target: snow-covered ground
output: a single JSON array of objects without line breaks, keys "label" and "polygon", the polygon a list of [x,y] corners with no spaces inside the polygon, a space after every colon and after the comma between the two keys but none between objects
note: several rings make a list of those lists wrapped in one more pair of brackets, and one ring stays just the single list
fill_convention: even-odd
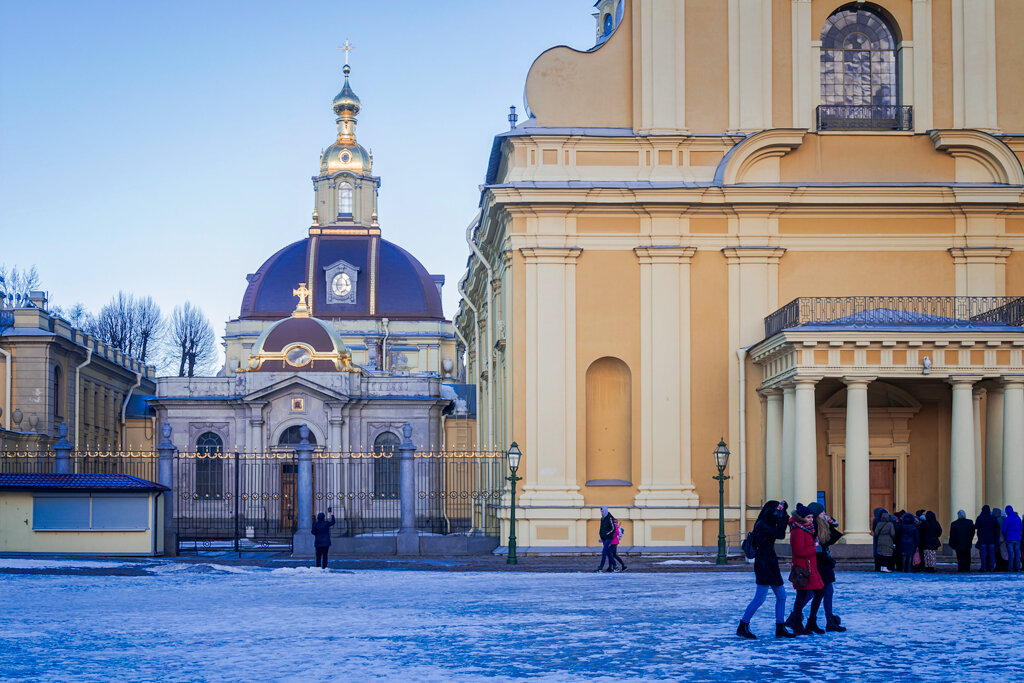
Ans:
[{"label": "snow-covered ground", "polygon": [[1024,681],[1023,580],[1020,576],[840,574],[835,606],[849,632],[780,642],[771,637],[773,596],[752,621],[757,642],[742,641],[734,635],[737,620],[753,590],[753,574],[703,572],[598,574],[490,573],[423,571],[322,572],[309,568],[275,568],[170,562],[110,563],[110,567],[143,566],[147,576],[69,574],[76,564],[92,572],[105,563],[46,560],[2,560],[0,566],[20,570],[54,566],[53,574],[0,573],[0,678],[51,680],[463,680],[528,678],[553,681],[638,680],[921,680]]}]

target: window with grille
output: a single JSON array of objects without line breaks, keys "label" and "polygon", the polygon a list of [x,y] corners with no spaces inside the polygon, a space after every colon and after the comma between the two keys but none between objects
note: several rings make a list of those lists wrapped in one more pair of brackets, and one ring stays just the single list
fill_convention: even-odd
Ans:
[{"label": "window with grille", "polygon": [[373,447],[375,456],[391,456],[389,457],[373,457],[374,492],[378,497],[397,498],[400,494],[400,462],[397,452],[397,447],[400,442],[399,437],[391,432],[384,432],[376,437]]},{"label": "window with grille", "polygon": [[223,469],[224,459],[220,456],[223,452],[223,442],[219,435],[212,432],[205,432],[198,437],[196,444],[196,453],[202,457],[196,458],[196,493],[201,498],[220,498],[223,494]]}]

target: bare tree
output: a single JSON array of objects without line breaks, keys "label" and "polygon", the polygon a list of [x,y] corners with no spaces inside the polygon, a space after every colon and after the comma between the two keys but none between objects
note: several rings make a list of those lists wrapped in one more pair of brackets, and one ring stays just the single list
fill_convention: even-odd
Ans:
[{"label": "bare tree", "polygon": [[201,309],[186,301],[183,306],[176,306],[171,316],[168,343],[168,362],[174,357],[177,361],[179,378],[213,373],[217,359],[217,352],[213,327]]},{"label": "bare tree", "polygon": [[164,331],[165,323],[159,307],[149,295],[136,300],[135,311],[135,332],[136,338],[135,343],[138,350],[137,358],[143,362],[151,361],[153,354],[153,347]]},{"label": "bare tree", "polygon": [[2,291],[13,300],[24,300],[30,292],[40,289],[40,279],[37,268],[34,264],[29,269],[20,269],[16,266],[9,269],[6,265],[0,265],[0,279],[3,283]]},{"label": "bare tree", "polygon": [[101,310],[91,331],[98,338],[108,344],[141,361],[146,362],[151,359],[153,343],[160,335],[164,327],[164,322],[159,308],[150,296],[138,298],[120,290]]},{"label": "bare tree", "polygon": [[91,334],[95,330],[96,320],[83,303],[77,302],[68,307],[56,306],[51,309],[51,312],[65,319],[74,327],[85,331]]}]

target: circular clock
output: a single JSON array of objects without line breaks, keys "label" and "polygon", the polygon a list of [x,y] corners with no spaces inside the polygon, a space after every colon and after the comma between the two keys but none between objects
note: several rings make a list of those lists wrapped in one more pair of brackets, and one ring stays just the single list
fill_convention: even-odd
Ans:
[{"label": "circular clock", "polygon": [[352,292],[352,282],[349,274],[344,272],[336,275],[332,281],[332,290],[334,294],[340,297],[346,297]]},{"label": "circular clock", "polygon": [[347,163],[352,159],[350,152],[347,150],[343,150],[340,155],[340,159],[342,163]]},{"label": "circular clock", "polygon": [[311,355],[310,350],[303,346],[295,346],[286,351],[286,359],[289,364],[296,367],[300,367],[309,363],[311,359]]}]

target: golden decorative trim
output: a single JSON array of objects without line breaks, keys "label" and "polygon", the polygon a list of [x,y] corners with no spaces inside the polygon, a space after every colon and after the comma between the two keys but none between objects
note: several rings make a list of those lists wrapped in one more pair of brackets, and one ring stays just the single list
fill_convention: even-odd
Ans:
[{"label": "golden decorative trim", "polygon": [[324,235],[329,236],[380,236],[381,233],[379,228],[310,228],[309,233],[311,237]]},{"label": "golden decorative trim", "polygon": [[308,267],[307,276],[307,284],[309,288],[309,303],[308,310],[312,312],[314,299],[313,294],[315,286],[314,269],[314,265],[316,254],[316,246],[317,238],[312,235],[309,240],[309,250],[307,254],[307,263]]}]

